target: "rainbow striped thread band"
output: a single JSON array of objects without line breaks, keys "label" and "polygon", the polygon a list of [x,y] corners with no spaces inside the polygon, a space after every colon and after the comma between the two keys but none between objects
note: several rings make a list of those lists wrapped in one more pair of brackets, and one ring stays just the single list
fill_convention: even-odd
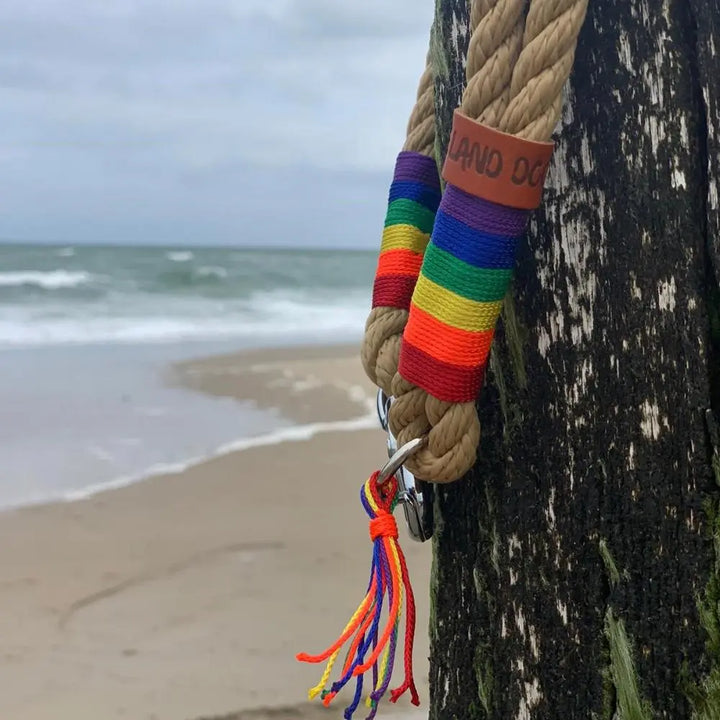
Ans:
[{"label": "rainbow striped thread band", "polygon": [[424,253],[429,240],[441,195],[438,171],[435,160],[419,153],[403,151],[397,157],[393,182],[390,188],[386,217],[373,292],[373,307],[391,307],[409,310],[412,293],[422,264]]},{"label": "rainbow striped thread band", "polygon": [[[310,700],[320,695],[326,708],[346,684],[356,677],[355,691],[352,701],[344,712],[344,719],[351,720],[362,699],[364,674],[372,669],[372,686],[364,704],[369,710],[367,720],[375,718],[379,702],[386,693],[390,684],[400,629],[403,599],[407,608],[403,654],[405,676],[402,685],[390,692],[390,701],[394,702],[408,690],[413,704],[420,705],[413,677],[412,657],[415,622],[415,605],[406,562],[398,541],[397,526],[392,513],[398,499],[398,481],[394,476],[381,487],[377,482],[379,473],[375,472],[362,487],[360,495],[362,504],[370,520],[370,536],[373,543],[373,554],[369,585],[364,598],[337,640],[320,655],[297,654],[298,661],[314,663],[327,662],[319,683],[308,692]],[[353,637],[343,665],[340,679],[326,689],[334,665],[344,644]],[[387,619],[381,632],[380,623],[385,598],[387,598]]]},{"label": "rainbow striped thread band", "polygon": [[525,231],[530,211],[505,207],[471,195],[448,183],[438,210],[432,235],[412,298],[409,319],[404,332],[398,369],[403,377],[440,400],[457,403],[474,401],[482,386],[496,324],[514,268],[516,246]]}]

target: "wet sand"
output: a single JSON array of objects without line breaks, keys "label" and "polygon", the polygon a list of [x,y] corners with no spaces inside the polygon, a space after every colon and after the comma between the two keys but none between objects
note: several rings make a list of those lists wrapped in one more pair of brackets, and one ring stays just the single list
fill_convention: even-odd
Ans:
[{"label": "wet sand", "polygon": [[[342,697],[328,710],[306,702],[306,690],[318,680],[322,668],[295,662],[298,651],[318,652],[333,641],[365,592],[371,552],[366,519],[357,497],[361,483],[385,458],[383,432],[372,423],[373,389],[363,373],[354,347],[262,351],[183,364],[168,370],[168,380],[203,392],[253,401],[259,407],[273,407],[305,429],[286,440],[223,454],[189,468],[75,502],[43,505],[0,514],[0,638],[0,717],[15,720],[197,720],[319,719],[342,717]],[[418,601],[418,627],[415,656],[422,708],[385,705],[378,717],[388,720],[427,717],[427,593],[431,548],[408,541],[400,520],[401,535]],[[203,421],[189,416],[189,424]]]}]

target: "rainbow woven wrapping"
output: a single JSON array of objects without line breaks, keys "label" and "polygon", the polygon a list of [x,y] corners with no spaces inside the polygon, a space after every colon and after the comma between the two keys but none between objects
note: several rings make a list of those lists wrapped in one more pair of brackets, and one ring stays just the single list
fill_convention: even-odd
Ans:
[{"label": "rainbow woven wrapping", "polygon": [[388,207],[373,292],[373,307],[389,307],[409,309],[411,296],[420,270],[441,196],[438,171],[435,160],[419,153],[404,151],[397,157],[393,181],[389,193]]},{"label": "rainbow woven wrapping", "polygon": [[[321,681],[307,693],[312,701],[319,693],[327,707],[337,694],[353,677],[357,677],[354,698],[344,712],[344,719],[350,720],[362,697],[364,673],[372,669],[372,690],[365,701],[370,710],[367,720],[375,718],[379,702],[388,690],[393,669],[404,595],[407,609],[404,655],[405,678],[401,686],[391,692],[391,702],[395,702],[408,689],[411,694],[411,702],[419,706],[419,699],[413,678],[412,658],[415,623],[415,605],[406,562],[398,541],[397,527],[392,512],[398,500],[398,487],[396,478],[392,477],[382,486],[378,486],[376,471],[364,485],[360,493],[363,506],[370,519],[370,535],[374,546],[370,580],[365,597],[336,642],[319,655],[313,656],[303,653],[297,655],[298,661],[314,663],[327,662]],[[342,646],[354,635],[340,677],[329,689],[325,688]],[[380,633],[380,621],[385,595],[388,599],[388,616],[384,630]]]},{"label": "rainbow woven wrapping", "polygon": [[496,324],[513,271],[516,247],[526,228],[529,212],[499,205],[468,194],[448,183],[438,210],[432,234],[412,298],[408,323],[405,329],[401,348],[399,370],[403,377],[440,400],[456,403],[474,401],[482,386]]}]

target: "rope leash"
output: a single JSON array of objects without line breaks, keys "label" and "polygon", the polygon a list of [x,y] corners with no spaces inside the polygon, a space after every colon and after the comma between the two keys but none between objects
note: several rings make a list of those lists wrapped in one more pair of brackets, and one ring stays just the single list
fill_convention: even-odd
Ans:
[{"label": "rope leash", "polygon": [[471,12],[472,34],[467,59],[467,84],[459,111],[454,116],[453,133],[442,173],[447,183],[412,297],[407,324],[402,339],[398,372],[390,385],[394,400],[389,413],[390,428],[401,443],[426,434],[428,446],[409,461],[408,469],[421,479],[449,483],[463,476],[475,464],[480,428],[474,404],[482,388],[496,326],[514,267],[515,250],[526,229],[530,209],[538,207],[553,145],[548,142],[562,109],[562,88],[572,68],[577,37],[585,16],[588,0],[531,0],[525,17],[525,0],[474,0]]},{"label": "rope leash", "polygon": [[[455,114],[451,141],[443,169],[446,188],[442,198],[435,160],[432,79],[429,68],[423,73],[404,148],[396,162],[373,292],[373,307],[367,322],[361,357],[368,376],[393,400],[388,411],[391,436],[402,446],[384,469],[368,478],[361,491],[361,501],[369,517],[373,555],[367,593],[336,641],[320,655],[297,654],[300,662],[327,663],[319,683],[308,692],[310,700],[320,695],[327,707],[354,676],[355,694],[343,717],[350,720],[361,703],[365,674],[372,670],[372,688],[365,702],[372,720],[390,685],[404,600],[407,607],[404,648],[404,682],[389,694],[392,703],[409,690],[413,704],[420,704],[411,669],[416,610],[405,559],[397,540],[397,526],[392,514],[398,502],[410,496],[401,488],[404,468],[426,481],[449,482],[458,479],[474,464],[481,430],[474,403],[482,387],[496,326],[514,269],[516,248],[525,231],[530,211],[539,205],[553,145],[548,140],[562,111],[562,88],[571,70],[577,37],[585,15],[588,0],[530,0],[526,15],[527,0],[472,0],[471,35],[466,68],[467,84],[459,111]],[[350,642],[339,679],[326,688],[340,652]],[[389,616],[381,633],[380,620],[385,604]],[[418,519],[416,538],[427,539]]]}]

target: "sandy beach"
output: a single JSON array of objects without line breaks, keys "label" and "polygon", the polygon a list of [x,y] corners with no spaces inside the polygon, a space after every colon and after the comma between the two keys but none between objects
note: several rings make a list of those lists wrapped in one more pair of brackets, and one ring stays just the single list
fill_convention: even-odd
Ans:
[{"label": "sandy beach", "polygon": [[[385,437],[372,419],[375,392],[361,370],[356,347],[328,347],[262,351],[184,363],[168,369],[166,381],[207,394],[253,401],[260,408],[274,408],[295,424],[258,441],[233,443],[214,457],[186,469],[73,502],[39,505],[0,514],[0,638],[0,718],[10,720],[233,720],[342,718],[342,697],[328,710],[306,702],[307,689],[317,682],[322,668],[295,662],[297,651],[318,652],[333,641],[364,594],[372,549],[357,492],[367,475],[385,461]],[[410,542],[400,518],[401,537],[419,605],[415,660],[422,707],[384,705],[378,717],[393,720],[427,717],[427,592],[431,548]],[[189,426],[203,418],[186,417]]]}]

